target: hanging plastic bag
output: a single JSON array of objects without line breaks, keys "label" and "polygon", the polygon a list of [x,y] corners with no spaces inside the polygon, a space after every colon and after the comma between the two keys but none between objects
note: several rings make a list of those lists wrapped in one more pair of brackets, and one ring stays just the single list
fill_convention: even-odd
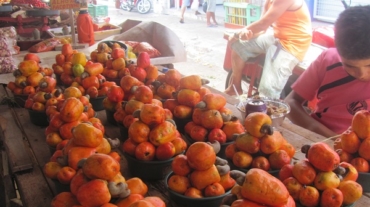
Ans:
[{"label": "hanging plastic bag", "polygon": [[198,11],[199,5],[199,0],[193,0],[192,4],[191,5],[191,10],[196,11]]},{"label": "hanging plastic bag", "polygon": [[208,4],[207,1],[205,1],[202,6],[203,11],[206,13],[207,13]]}]

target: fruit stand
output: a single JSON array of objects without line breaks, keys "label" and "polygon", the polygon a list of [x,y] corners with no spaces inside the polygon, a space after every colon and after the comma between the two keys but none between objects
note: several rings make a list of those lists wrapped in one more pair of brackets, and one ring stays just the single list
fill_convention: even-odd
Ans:
[{"label": "fruit stand", "polygon": [[[118,206],[133,207],[135,202],[147,202],[146,207],[185,206],[218,206],[223,198],[236,197],[270,206],[291,205],[294,198],[281,177],[282,167],[290,165],[293,180],[293,168],[314,158],[319,161],[323,154],[329,158],[318,167],[311,167],[309,171],[316,182],[316,174],[323,172],[336,176],[335,183],[321,184],[321,189],[315,187],[312,180],[298,183],[302,189],[317,190],[315,202],[319,202],[319,190],[333,189],[348,197],[352,191],[357,194],[345,202],[354,206],[370,206],[370,190],[366,188],[370,173],[359,174],[363,183],[355,182],[358,174],[349,163],[341,162],[335,147],[345,152],[345,138],[339,141],[334,137],[328,139],[297,126],[284,119],[290,107],[281,100],[261,99],[243,102],[205,85],[210,82],[197,75],[184,76],[176,69],[162,67],[166,63],[174,63],[178,54],[173,51],[177,45],[165,41],[155,41],[143,34],[142,30],[163,32],[163,25],[135,22],[136,26],[127,31],[81,50],[73,50],[72,45],[68,43],[63,44],[60,51],[51,51],[38,54],[24,52],[11,56],[18,68],[11,74],[0,75],[0,125],[1,167],[0,193],[0,206],[72,206]],[[257,187],[244,187],[246,177],[254,172],[260,176],[257,180],[266,178],[268,185],[267,191],[277,189],[281,192],[269,192],[269,197],[280,196],[279,203],[256,201],[244,196],[247,189],[262,189],[263,182],[259,182]],[[344,192],[340,189],[342,181],[350,183]],[[360,144],[359,135],[353,133],[350,138]],[[363,142],[370,150],[370,138]],[[159,49],[163,56],[156,56],[155,48]],[[268,167],[259,167],[260,163],[267,163]],[[230,198],[226,205],[234,206]],[[355,153],[357,149],[353,147],[349,153]],[[266,109],[256,110],[263,104]],[[155,47],[148,50],[150,42]],[[297,173],[304,178],[306,173]],[[272,187],[271,182],[281,187]],[[261,198],[265,192],[255,196]],[[349,187],[357,188],[348,192]],[[321,151],[314,146],[322,146]],[[259,162],[251,163],[259,157]],[[213,201],[203,205],[203,201]],[[361,184],[366,191],[362,193]],[[143,48],[147,51],[136,51]]]},{"label": "fruit stand", "polygon": [[[9,165],[3,164],[3,180],[7,194],[15,203],[18,199],[24,204],[21,206],[44,206],[50,203],[54,196],[60,192],[66,190],[66,186],[45,177],[42,171],[43,166],[47,163],[52,153],[44,140],[44,128],[31,124],[29,116],[26,109],[17,107],[11,108],[6,105],[0,105],[0,111],[1,141],[4,143],[5,149],[2,153],[4,162],[8,161]],[[297,150],[294,159],[303,159],[304,155],[298,150],[305,144],[317,142],[326,138],[297,126],[285,120],[281,126],[277,128],[284,136]],[[149,190],[147,194],[157,196],[164,200],[168,206],[178,206],[170,200],[163,180],[157,181],[146,181]],[[106,131],[106,136],[111,138],[120,137],[119,127],[107,123],[105,112],[100,110],[96,116],[103,121]],[[233,111],[233,114],[237,115],[239,119],[242,119],[241,114],[234,105],[239,102],[235,99],[226,95],[227,99],[227,107]],[[357,207],[370,206],[370,193],[365,193],[353,206]],[[122,155],[121,164],[121,169],[122,175],[126,178],[131,178],[126,159]],[[10,97],[13,95],[1,84],[0,91],[0,97],[5,95]],[[20,195],[18,197],[12,182],[13,177]],[[221,93],[211,88],[213,93]],[[332,145],[333,141],[327,141]]]}]

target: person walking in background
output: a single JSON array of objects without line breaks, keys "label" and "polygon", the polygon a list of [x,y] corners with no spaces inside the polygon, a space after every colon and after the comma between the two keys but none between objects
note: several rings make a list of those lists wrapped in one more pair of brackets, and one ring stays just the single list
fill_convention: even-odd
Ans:
[{"label": "person walking in background", "polygon": [[[216,21],[215,16],[216,4],[216,0],[207,0],[207,10],[206,14],[207,24],[208,27],[217,27],[218,23]],[[214,24],[211,23],[211,19],[213,20]]]},{"label": "person walking in background", "polygon": [[[180,23],[184,23],[184,15],[186,10],[189,5],[190,7],[190,0],[183,0],[182,3],[182,5],[180,11]],[[195,11],[195,15],[199,15],[202,14],[198,11],[194,9]],[[195,8],[198,8],[199,6],[199,0],[198,1],[194,1],[193,4],[196,3],[194,4],[198,4],[198,7]]]},{"label": "person walking in background", "polygon": [[[263,14],[259,20],[247,26],[230,38],[228,43],[232,49],[231,57],[232,61],[232,74],[229,86],[224,92],[229,95],[236,95],[233,85],[239,94],[243,93],[241,82],[243,70],[248,59],[255,57],[261,54],[266,54],[263,70],[259,85],[258,91],[260,95],[272,98],[280,98],[281,93],[289,77],[292,73],[293,68],[301,61],[310,46],[312,39],[312,29],[309,11],[304,0],[266,0],[264,8]],[[273,31],[267,29],[272,25]]]},{"label": "person walking in background", "polygon": [[[360,110],[370,110],[370,39],[368,35],[370,32],[370,6],[357,6],[353,7],[349,7],[340,14],[334,26],[335,42],[336,48],[330,48],[324,51],[307,69],[297,80],[292,86],[292,90],[284,100],[292,107],[288,117],[293,123],[327,137],[330,137],[344,132],[351,126],[353,115]],[[319,99],[313,112],[309,114],[305,110],[303,106],[303,102],[315,100],[315,98]]]}]

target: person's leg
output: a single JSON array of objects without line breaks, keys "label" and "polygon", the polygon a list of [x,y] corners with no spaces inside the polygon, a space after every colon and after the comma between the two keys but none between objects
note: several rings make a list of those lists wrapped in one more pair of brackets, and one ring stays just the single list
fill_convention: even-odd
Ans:
[{"label": "person's leg", "polygon": [[270,45],[274,44],[275,40],[273,33],[266,33],[248,41],[238,41],[234,42],[231,46],[232,50],[231,56],[232,74],[228,88],[224,92],[229,95],[236,95],[233,86],[234,84],[238,93],[242,95],[243,91],[241,85],[242,76],[245,64],[249,58],[255,57],[266,52]]},{"label": "person's leg", "polygon": [[211,17],[215,25],[219,25],[218,24],[215,18],[215,12],[211,12]]},{"label": "person's leg", "polygon": [[231,55],[232,71],[232,75],[230,79],[230,83],[228,87],[224,92],[225,93],[229,95],[237,95],[235,92],[234,87],[234,85],[236,90],[239,94],[243,94],[242,86],[241,85],[242,73],[245,65],[245,61],[240,57],[238,53],[233,50],[232,49]]},{"label": "person's leg", "polygon": [[211,12],[208,12],[207,10],[206,15],[206,20],[207,26],[211,26],[211,21],[210,23],[211,16]]},{"label": "person's leg", "polygon": [[207,0],[207,26],[213,26],[215,25],[211,24],[211,17],[214,22],[215,22],[214,18],[215,14],[214,13],[216,9],[216,0]]},{"label": "person's leg", "polygon": [[183,0],[182,3],[182,5],[180,11],[180,23],[184,23],[184,14],[190,1],[191,0]]},{"label": "person's leg", "polygon": [[299,60],[294,56],[289,53],[283,49],[276,51],[278,47],[276,45],[272,45],[268,50],[266,54],[266,57],[264,66],[262,76],[260,81],[258,90],[260,95],[266,97],[279,99],[282,91],[295,66],[299,63]]}]

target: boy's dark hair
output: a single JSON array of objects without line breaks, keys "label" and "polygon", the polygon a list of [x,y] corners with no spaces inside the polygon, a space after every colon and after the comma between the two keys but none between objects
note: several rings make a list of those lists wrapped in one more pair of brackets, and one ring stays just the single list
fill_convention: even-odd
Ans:
[{"label": "boy's dark hair", "polygon": [[335,43],[340,56],[347,59],[353,60],[366,59],[370,58],[370,6],[353,6],[355,7],[350,7],[342,12],[335,23]]}]

